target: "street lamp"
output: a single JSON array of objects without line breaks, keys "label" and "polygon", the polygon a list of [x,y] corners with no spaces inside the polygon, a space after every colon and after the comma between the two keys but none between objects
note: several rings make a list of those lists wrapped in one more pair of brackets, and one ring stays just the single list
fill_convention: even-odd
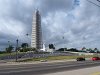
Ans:
[{"label": "street lamp", "polygon": [[10,41],[8,41],[8,49],[10,46]]},{"label": "street lamp", "polygon": [[10,46],[10,41],[8,41],[8,46]]},{"label": "street lamp", "polygon": [[18,42],[19,40],[17,38],[16,43],[16,63],[18,59],[18,52],[17,54],[18,48]]},{"label": "street lamp", "polygon": [[[27,32],[26,37],[27,35],[27,39],[26,43],[28,44],[28,38],[29,34]],[[26,46],[29,47],[29,46],[30,45]]]},{"label": "street lamp", "polygon": [[[65,40],[65,37],[63,35],[62,39]],[[66,51],[64,46],[64,53]],[[63,42],[65,42],[64,40]],[[65,46],[65,43],[64,44]]]}]

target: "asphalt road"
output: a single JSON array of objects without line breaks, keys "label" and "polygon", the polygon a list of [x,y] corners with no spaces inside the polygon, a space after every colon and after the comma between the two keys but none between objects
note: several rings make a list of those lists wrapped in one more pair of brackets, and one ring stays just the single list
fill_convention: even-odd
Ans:
[{"label": "asphalt road", "polygon": [[100,66],[95,66],[97,67],[92,67],[88,68],[90,67],[86,68],[78,69],[74,70],[66,71],[54,73],[44,74],[45,75],[100,75]]},{"label": "asphalt road", "polygon": [[73,70],[85,68],[97,66],[100,66],[100,61],[77,61],[79,62],[75,61],[70,61],[72,62],[66,62],[52,63],[48,63],[34,64],[28,64],[24,65],[26,64],[20,65],[7,65],[9,66],[5,65],[5,66],[0,65],[0,75],[42,75],[51,73],[60,72]]}]

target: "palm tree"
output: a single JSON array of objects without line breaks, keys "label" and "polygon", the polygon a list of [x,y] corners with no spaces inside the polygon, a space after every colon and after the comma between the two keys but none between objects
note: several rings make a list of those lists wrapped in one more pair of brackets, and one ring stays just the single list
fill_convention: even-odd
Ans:
[{"label": "palm tree", "polygon": [[14,47],[11,45],[10,44],[8,48],[6,48],[6,52],[9,53],[11,53]]},{"label": "palm tree", "polygon": [[26,52],[30,50],[28,47],[29,47],[28,43],[22,43],[21,45],[20,52]]}]

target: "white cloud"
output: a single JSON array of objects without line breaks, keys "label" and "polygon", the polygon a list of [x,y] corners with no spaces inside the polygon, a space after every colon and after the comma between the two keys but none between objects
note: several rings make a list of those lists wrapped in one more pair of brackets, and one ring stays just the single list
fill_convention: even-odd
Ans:
[{"label": "white cloud", "polygon": [[[46,42],[46,44],[52,43],[52,42],[56,44],[56,46],[61,47],[67,46],[68,47],[75,47],[77,48],[85,46],[88,47],[96,47],[100,48],[99,46],[100,42],[98,41],[100,37],[100,32],[99,34],[100,26],[100,16],[99,11],[100,13],[100,8],[96,6],[91,3],[90,3],[86,0],[80,0],[80,5],[76,7],[76,5],[74,9],[73,8],[73,1],[75,0],[12,0],[0,0],[0,33],[5,34],[7,34],[6,38],[7,37],[9,33],[11,35],[14,37],[19,35],[20,36],[24,36],[20,38],[22,38],[26,35],[23,35],[28,32],[29,33],[31,33],[32,18],[32,14],[35,8],[39,8],[42,16],[42,23],[43,33],[44,37],[43,38]],[[96,2],[97,1],[91,0],[98,4],[100,4],[100,3]],[[63,35],[65,37],[64,40],[62,39]]]},{"label": "white cloud", "polygon": [[5,33],[3,34],[8,34],[12,36],[19,36],[19,35],[24,33],[24,29],[26,29],[22,26],[24,26],[23,23],[16,21],[9,19],[11,20],[6,20],[8,19],[4,20],[0,20],[1,25],[0,28],[0,32]]},{"label": "white cloud", "polygon": [[[84,47],[82,46],[91,47],[99,47],[99,44],[96,44],[96,46],[91,45],[94,43],[92,42],[99,43],[100,43],[100,42],[98,42],[98,37],[99,39],[100,35],[98,34],[100,29],[100,24],[99,19],[100,19],[99,14],[98,10],[99,11],[98,7],[94,7],[96,6],[90,4],[86,1],[82,0],[80,3],[80,6],[78,6],[74,9],[68,12],[60,11],[55,11],[58,13],[53,12],[55,13],[49,13],[49,15],[43,20],[45,20],[44,22],[47,26],[48,30],[50,30],[53,37],[51,37],[53,41],[53,38],[54,40],[57,35],[58,37],[61,36],[65,36],[65,40],[67,40],[67,42],[65,42],[68,47]],[[55,42],[59,41],[59,42],[61,47],[61,44],[66,45],[64,43],[64,41],[61,43],[60,41],[63,41],[61,40],[55,40]],[[90,44],[91,42],[92,44]],[[58,35],[59,33],[59,36]]]}]

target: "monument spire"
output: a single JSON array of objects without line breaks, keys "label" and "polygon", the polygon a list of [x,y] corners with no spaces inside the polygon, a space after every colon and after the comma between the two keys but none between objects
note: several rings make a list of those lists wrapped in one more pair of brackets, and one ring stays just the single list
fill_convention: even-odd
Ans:
[{"label": "monument spire", "polygon": [[41,21],[41,16],[38,9],[36,9],[36,10],[33,14],[33,18],[32,29],[32,33],[31,46],[33,48],[35,48],[39,50],[42,48],[43,48],[42,38],[42,34]]}]

